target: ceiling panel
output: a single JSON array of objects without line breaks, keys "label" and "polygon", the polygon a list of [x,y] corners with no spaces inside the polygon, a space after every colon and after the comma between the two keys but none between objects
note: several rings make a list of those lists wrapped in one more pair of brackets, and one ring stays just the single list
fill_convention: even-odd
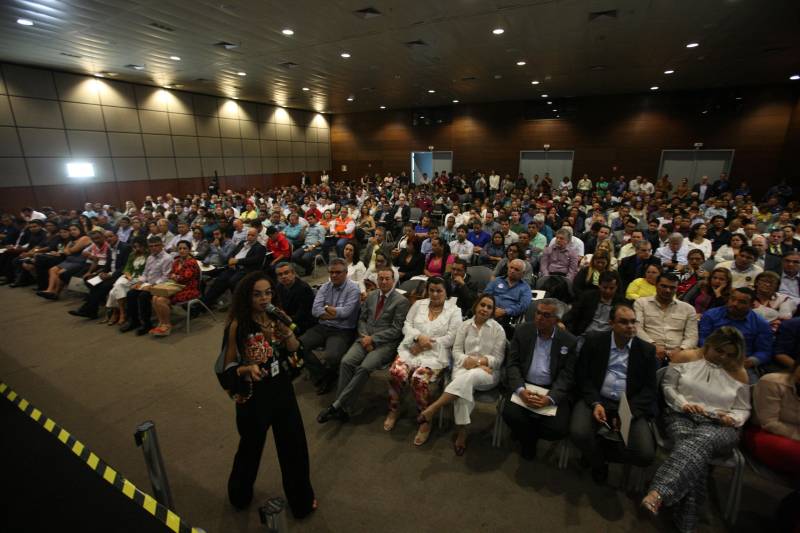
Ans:
[{"label": "ceiling panel", "polygon": [[[597,94],[641,92],[656,84],[664,91],[750,84],[785,82],[799,68],[796,58],[800,56],[800,24],[796,0],[706,0],[699,2],[620,0],[407,0],[403,2],[351,0],[54,0],[43,1],[5,0],[0,25],[0,60],[26,65],[41,66],[83,74],[111,71],[114,79],[159,86],[170,85],[191,92],[281,105],[292,108],[339,112],[374,109],[381,105],[396,108],[441,106],[456,98],[463,102],[536,99],[542,94],[558,97]],[[136,96],[141,106],[153,111],[194,112],[227,118],[255,119],[252,107],[246,116],[228,117],[223,103],[198,97],[168,102],[143,88]],[[35,89],[43,98],[55,98],[56,85],[48,75],[9,65],[4,71],[9,91]],[[103,104],[132,106],[133,93],[99,94]],[[364,19],[353,12],[372,5],[381,15]],[[35,26],[27,27],[14,23],[19,16],[31,19]],[[79,102],[93,97],[88,90],[74,93]],[[288,38],[280,31],[291,27],[296,33]],[[491,34],[496,26],[506,30],[500,37]],[[699,48],[684,48],[689,41],[699,41]],[[594,11],[615,10],[607,15],[593,16]],[[345,50],[353,56],[347,60],[339,56]],[[665,68],[677,71],[665,77]]]}]

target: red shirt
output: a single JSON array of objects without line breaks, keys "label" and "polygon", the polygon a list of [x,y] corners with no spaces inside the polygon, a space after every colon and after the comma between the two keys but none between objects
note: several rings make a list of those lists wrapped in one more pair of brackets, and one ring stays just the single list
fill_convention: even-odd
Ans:
[{"label": "red shirt", "polygon": [[290,244],[282,232],[276,233],[277,239],[269,238],[267,240],[267,248],[273,254],[271,258],[273,261],[277,258],[290,258]]}]

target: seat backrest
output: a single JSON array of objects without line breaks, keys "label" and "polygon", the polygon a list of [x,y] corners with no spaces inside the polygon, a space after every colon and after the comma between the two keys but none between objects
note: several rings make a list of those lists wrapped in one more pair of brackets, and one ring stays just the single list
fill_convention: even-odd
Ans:
[{"label": "seat backrest", "polygon": [[490,281],[493,272],[490,268],[480,265],[478,266],[470,266],[467,268],[467,272],[472,280],[476,285],[479,291],[483,291]]},{"label": "seat backrest", "polygon": [[409,211],[410,215],[410,221],[418,222],[421,220],[422,210],[419,208],[415,207],[411,207]]}]

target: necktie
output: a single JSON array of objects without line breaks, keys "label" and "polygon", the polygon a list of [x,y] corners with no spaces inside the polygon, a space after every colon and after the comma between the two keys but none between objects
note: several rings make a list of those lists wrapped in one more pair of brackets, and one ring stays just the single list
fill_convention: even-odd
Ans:
[{"label": "necktie", "polygon": [[385,297],[382,293],[379,298],[375,313],[375,319],[377,320],[379,317],[383,309],[385,301]]},{"label": "necktie", "polygon": [[671,260],[672,263],[677,263],[678,261],[678,256],[677,252],[673,252]]},{"label": "necktie", "polygon": [[780,255],[779,251],[777,246],[773,245],[772,248],[772,254],[776,255]]}]

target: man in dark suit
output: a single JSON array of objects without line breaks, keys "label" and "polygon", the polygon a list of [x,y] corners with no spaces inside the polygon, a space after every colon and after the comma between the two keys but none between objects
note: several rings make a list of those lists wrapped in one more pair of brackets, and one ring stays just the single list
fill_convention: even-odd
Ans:
[{"label": "man in dark suit", "polygon": [[407,205],[405,196],[400,195],[395,206],[394,205],[391,211],[389,224],[391,224],[390,229],[395,236],[398,230],[404,226],[404,224],[408,223],[410,219],[410,207]]},{"label": "man in dark suit", "polygon": [[[778,292],[792,297],[796,299],[800,298],[800,252],[796,251],[790,251],[783,256],[778,263],[777,259],[771,269],[767,267],[765,262],[765,270],[772,270],[780,275],[780,283],[778,288]],[[771,257],[767,255],[767,260]]]},{"label": "man in dark suit", "polygon": [[[588,334],[581,349],[575,373],[580,398],[575,405],[570,425],[570,436],[583,455],[583,462],[591,465],[593,479],[598,483],[603,483],[607,480],[609,458],[619,462],[626,462],[643,467],[648,465],[654,460],[655,444],[648,422],[654,415],[657,396],[657,383],[656,378],[657,360],[654,346],[636,337],[636,314],[628,304],[620,304],[612,309],[610,317],[611,332]],[[624,394],[630,407],[632,418],[627,446],[623,446],[615,431],[621,426],[617,415],[621,399]]]},{"label": "man in dark suit", "polygon": [[462,316],[466,319],[472,315],[472,308],[479,292],[478,285],[471,278],[467,272],[467,261],[457,257],[451,265],[451,271],[445,273],[443,277],[448,298],[452,297],[456,297],[457,306],[462,310]]},{"label": "man in dark suit", "polygon": [[703,176],[700,182],[696,184],[692,187],[692,192],[698,193],[698,200],[703,203],[711,194],[711,187],[708,176]]},{"label": "man in dark suit", "polygon": [[258,242],[258,230],[251,227],[247,232],[246,239],[238,244],[234,249],[228,261],[228,267],[217,277],[201,299],[205,305],[211,308],[227,289],[233,290],[241,279],[247,274],[262,268],[267,249]]},{"label": "man in dark suit", "polygon": [[[574,386],[574,370],[576,359],[575,347],[576,337],[557,327],[560,317],[560,302],[549,297],[538,301],[533,323],[521,323],[517,327],[509,347],[506,376],[507,387],[528,407],[523,407],[509,400],[505,404],[502,415],[515,437],[521,442],[523,459],[535,459],[537,439],[558,440],[567,435],[570,417],[570,399]],[[556,416],[539,415],[529,409],[557,406]],[[549,390],[546,395],[536,394],[526,388],[526,382]]]},{"label": "man in dark suit", "polygon": [[622,286],[619,291],[624,293],[630,283],[634,280],[643,276],[648,266],[652,264],[660,266],[662,261],[652,255],[652,244],[647,240],[642,240],[637,245],[636,253],[632,256],[627,257],[621,261],[618,270],[619,275],[622,281]]},{"label": "man in dark suit", "polygon": [[369,239],[365,250],[361,258],[361,260],[367,269],[375,269],[375,255],[379,252],[383,253],[388,260],[392,258],[391,252],[393,247],[392,243],[387,242],[386,237],[386,229],[382,227],[376,227],[374,236]]},{"label": "man in dark suit", "polygon": [[575,335],[579,336],[588,333],[610,331],[609,315],[611,309],[619,303],[627,303],[620,290],[620,282],[616,273],[609,271],[601,273],[598,280],[598,290],[584,291],[565,316],[563,322],[568,330]]},{"label": "man in dark suit", "polygon": [[388,364],[396,354],[398,345],[404,336],[402,330],[410,304],[409,300],[394,289],[394,270],[390,267],[382,267],[378,272],[378,290],[370,292],[362,305],[357,328],[359,338],[353,344],[343,357],[340,366],[336,400],[318,415],[317,421],[322,424],[334,418],[346,423],[353,404],[368,379],[371,372]]},{"label": "man in dark suit", "polygon": [[314,299],[314,293],[310,285],[298,277],[294,265],[288,262],[284,261],[277,264],[275,270],[278,283],[276,287],[277,299],[281,307],[292,319],[297,326],[294,332],[298,337],[318,322],[311,313]]},{"label": "man in dark suit", "polygon": [[89,290],[83,305],[79,309],[69,311],[70,315],[93,319],[97,319],[99,306],[104,303],[116,280],[121,276],[131,250],[130,246],[120,241],[116,233],[107,229],[103,234],[110,247],[106,255],[105,264],[98,270],[93,272],[90,279],[98,276],[102,281],[94,286],[86,279],[85,283]]}]

